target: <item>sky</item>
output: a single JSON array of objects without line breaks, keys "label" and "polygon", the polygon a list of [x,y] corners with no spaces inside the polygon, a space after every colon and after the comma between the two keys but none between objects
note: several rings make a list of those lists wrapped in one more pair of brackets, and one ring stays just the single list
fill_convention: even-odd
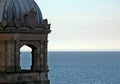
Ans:
[{"label": "sky", "polygon": [[47,18],[49,22],[50,24],[51,22],[51,28],[52,32],[47,36],[49,36],[48,49],[50,51],[120,51],[120,0],[35,0],[40,8],[42,12],[43,16],[43,18]]}]

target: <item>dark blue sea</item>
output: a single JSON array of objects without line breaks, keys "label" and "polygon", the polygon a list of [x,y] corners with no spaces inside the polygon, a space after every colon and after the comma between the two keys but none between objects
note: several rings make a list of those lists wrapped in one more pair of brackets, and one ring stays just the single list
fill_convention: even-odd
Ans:
[{"label": "dark blue sea", "polygon": [[[51,84],[120,84],[120,52],[49,52],[48,55],[49,74],[49,77]],[[25,65],[24,61],[27,62],[24,60],[28,58],[23,58],[25,59],[21,61],[21,66],[24,65],[23,67],[25,67],[29,68],[27,64]],[[31,63],[30,61],[27,63]],[[23,56],[26,57],[28,56]]]}]

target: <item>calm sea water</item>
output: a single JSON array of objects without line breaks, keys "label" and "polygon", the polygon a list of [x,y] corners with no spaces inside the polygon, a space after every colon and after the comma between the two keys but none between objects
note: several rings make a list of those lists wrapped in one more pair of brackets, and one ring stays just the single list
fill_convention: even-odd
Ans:
[{"label": "calm sea water", "polygon": [[120,52],[50,52],[49,55],[49,62],[48,60],[49,68],[49,77],[51,84],[120,84]]},{"label": "calm sea water", "polygon": [[[120,52],[49,52],[48,55],[49,74],[49,77],[51,84],[120,84]],[[21,58],[21,67],[24,68],[29,69],[31,64],[31,57],[29,52],[29,54],[25,53],[22,53]],[[27,62],[26,60],[27,58]],[[28,55],[30,56],[27,56]]]}]

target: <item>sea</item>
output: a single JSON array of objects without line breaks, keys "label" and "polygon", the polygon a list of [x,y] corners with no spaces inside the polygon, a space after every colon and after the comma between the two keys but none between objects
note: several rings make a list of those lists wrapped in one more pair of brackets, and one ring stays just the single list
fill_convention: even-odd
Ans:
[{"label": "sea", "polygon": [[[56,51],[58,52],[48,52],[48,61],[49,71],[48,75],[50,82],[50,84],[120,84],[120,52],[87,52],[80,52],[76,51],[72,52],[60,51],[61,52]],[[23,62],[26,62],[26,59],[28,59],[27,56],[24,56],[25,53],[23,53],[23,57],[25,57],[27,58],[20,58],[22,59],[21,64],[22,67],[26,67],[29,68],[27,64]],[[32,62],[30,61],[27,63],[29,64]],[[22,66],[23,65],[25,66]]]}]

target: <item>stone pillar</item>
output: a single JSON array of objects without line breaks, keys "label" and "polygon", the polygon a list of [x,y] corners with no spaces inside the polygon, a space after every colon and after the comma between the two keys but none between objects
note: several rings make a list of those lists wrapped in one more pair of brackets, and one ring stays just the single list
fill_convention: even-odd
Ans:
[{"label": "stone pillar", "polygon": [[5,41],[0,40],[0,72],[5,71],[5,57],[6,59],[5,50]]},{"label": "stone pillar", "polygon": [[7,55],[6,60],[6,71],[9,72],[15,72],[15,55],[14,57],[15,53],[15,48],[14,41],[6,41],[6,52],[5,50],[6,54],[6,57]]},{"label": "stone pillar", "polygon": [[39,53],[38,49],[34,48],[33,47],[32,54],[32,66],[31,66],[33,71],[39,71],[40,63],[39,65],[39,60],[40,58],[38,53]]},{"label": "stone pillar", "polygon": [[45,61],[45,50],[44,41],[41,41],[41,50],[40,59],[41,67],[41,71],[44,71],[45,67],[45,64],[44,66],[45,62],[44,59]]},{"label": "stone pillar", "polygon": [[[47,58],[47,40],[45,41],[41,41],[41,69],[42,73],[40,74],[41,76],[42,81],[43,79],[43,83],[40,84],[51,84],[50,83],[50,82],[48,78],[48,71]],[[44,83],[44,82],[45,82],[46,83]]]},{"label": "stone pillar", "polygon": [[0,72],[3,71],[5,71],[5,52],[0,52]]},{"label": "stone pillar", "polygon": [[45,71],[48,72],[48,62],[47,64],[48,60],[47,57],[48,59],[48,50],[47,49],[48,41],[46,40],[44,45],[45,47]]},{"label": "stone pillar", "polygon": [[20,62],[20,53],[19,49],[16,49],[15,58],[15,64],[16,70],[15,68],[16,72],[17,72],[21,71]]}]

